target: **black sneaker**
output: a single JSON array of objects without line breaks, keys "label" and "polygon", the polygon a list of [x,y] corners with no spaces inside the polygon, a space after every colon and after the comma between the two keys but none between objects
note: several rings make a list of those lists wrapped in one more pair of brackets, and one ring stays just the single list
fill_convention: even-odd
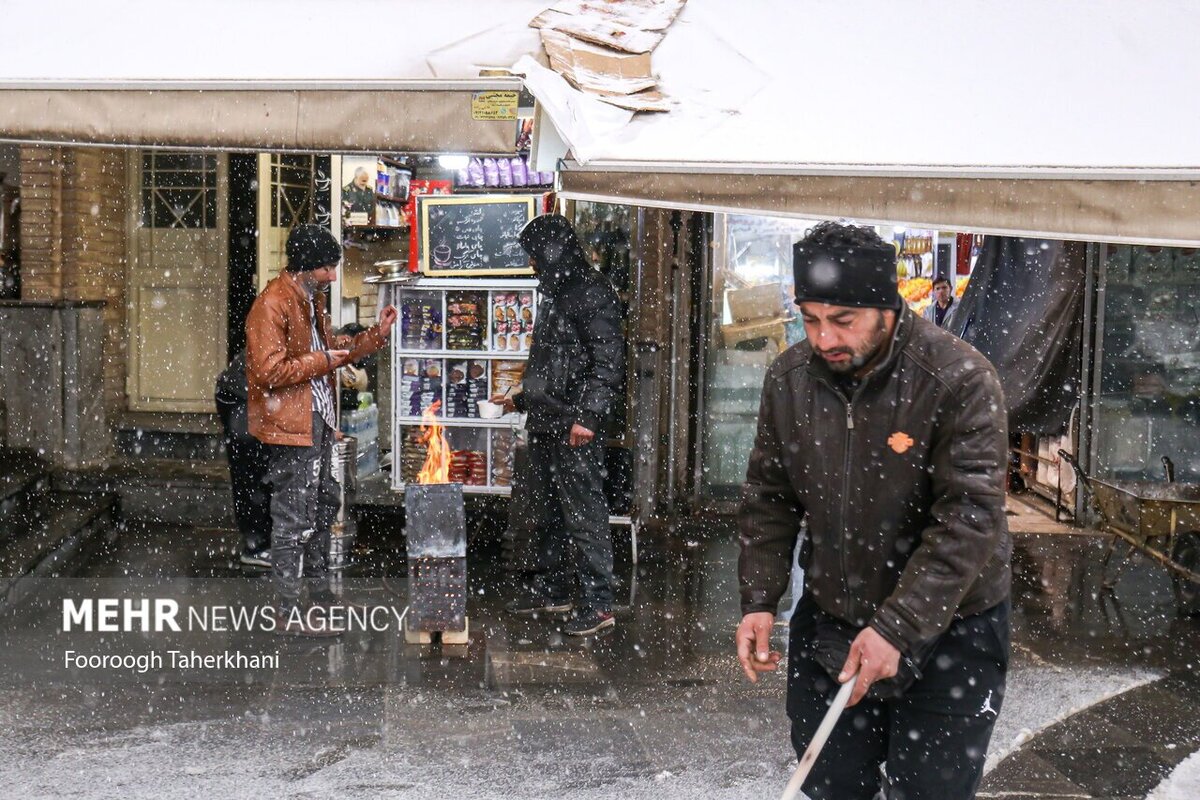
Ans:
[{"label": "black sneaker", "polygon": [[532,615],[542,613],[548,614],[569,613],[574,607],[571,599],[556,599],[547,597],[539,593],[530,592],[521,598],[505,605],[506,612],[519,615]]},{"label": "black sneaker", "polygon": [[270,548],[255,552],[245,551],[241,553],[239,560],[242,565],[267,569],[270,569],[272,565]]},{"label": "black sneaker", "polygon": [[615,618],[611,612],[591,610],[582,613],[564,625],[563,632],[568,635],[575,636],[583,636],[590,635],[615,626]]}]

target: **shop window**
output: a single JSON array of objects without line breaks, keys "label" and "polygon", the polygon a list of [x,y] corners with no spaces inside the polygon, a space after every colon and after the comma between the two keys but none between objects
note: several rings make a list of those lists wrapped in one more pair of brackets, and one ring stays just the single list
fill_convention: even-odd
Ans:
[{"label": "shop window", "polygon": [[755,434],[762,384],[768,366],[783,349],[803,338],[803,328],[793,304],[792,246],[816,223],[809,221],[733,215],[716,215],[714,233],[715,245],[711,283],[712,306],[705,383],[703,479],[706,492],[713,496],[732,495],[742,483]]},{"label": "shop window", "polygon": [[272,154],[270,158],[271,206],[272,227],[289,230],[296,225],[310,222],[313,216],[314,180],[314,155]]},{"label": "shop window", "polygon": [[1100,389],[1096,405],[1095,471],[1102,477],[1131,480],[1163,480],[1163,456],[1174,461],[1178,481],[1200,482],[1200,250],[1141,246],[1107,246],[1103,255],[1105,282],[1102,345],[1098,353]]},{"label": "shop window", "polygon": [[142,201],[141,224],[143,228],[160,229],[206,229],[217,227],[217,155],[163,151],[146,153],[142,157]]},{"label": "shop window", "polygon": [[[636,209],[629,206],[579,201],[573,204],[573,224],[586,255],[596,268],[609,278],[617,292],[622,305],[622,314],[627,343],[632,341],[629,332],[629,308],[632,297],[631,258],[631,245]],[[610,442],[627,446],[631,443],[630,410],[632,404],[631,385],[627,380],[623,391],[619,393],[614,403],[612,423],[610,427]],[[630,348],[626,354],[627,366],[633,362],[633,352]]]}]

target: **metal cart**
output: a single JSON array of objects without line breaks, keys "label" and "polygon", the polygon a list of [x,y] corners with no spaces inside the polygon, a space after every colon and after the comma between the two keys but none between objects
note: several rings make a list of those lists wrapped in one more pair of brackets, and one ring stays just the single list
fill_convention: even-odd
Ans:
[{"label": "metal cart", "polygon": [[[1088,476],[1071,454],[1060,449],[1059,454],[1074,470],[1088,499],[1098,511],[1101,529],[1113,535],[1103,560],[1104,589],[1111,590],[1128,558],[1136,551],[1166,567],[1171,575],[1177,610],[1185,616],[1200,614],[1200,485],[1175,483],[1174,467],[1169,458],[1163,458],[1167,481],[1108,481]],[[1124,542],[1127,546],[1114,574],[1108,575],[1109,563],[1118,544]]]}]

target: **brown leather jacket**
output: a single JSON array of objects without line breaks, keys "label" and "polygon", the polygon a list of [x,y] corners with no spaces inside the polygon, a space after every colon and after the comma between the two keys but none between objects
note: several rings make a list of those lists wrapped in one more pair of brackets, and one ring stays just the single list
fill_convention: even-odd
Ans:
[{"label": "brown leather jacket", "polygon": [[1007,443],[1005,404],[996,370],[978,350],[903,308],[888,356],[847,398],[822,360],[803,342],[782,353],[768,371],[739,517],[741,556],[739,568],[743,612],[774,611],[788,583],[792,553],[802,519],[807,516],[808,536],[800,558],[805,569],[805,591],[823,611],[857,627],[871,626],[902,652],[942,634],[953,620],[986,610],[1009,597],[1011,544],[1004,510]]},{"label": "brown leather jacket", "polygon": [[284,272],[269,282],[255,301],[246,320],[248,401],[248,427],[251,435],[266,444],[308,446],[312,444],[312,379],[325,376],[333,389],[333,367],[324,350],[337,349],[350,350],[352,361],[376,351],[385,346],[386,338],[377,325],[354,337],[332,335],[324,305],[318,298],[318,330],[326,348],[320,352],[312,349],[309,296],[292,272]]}]

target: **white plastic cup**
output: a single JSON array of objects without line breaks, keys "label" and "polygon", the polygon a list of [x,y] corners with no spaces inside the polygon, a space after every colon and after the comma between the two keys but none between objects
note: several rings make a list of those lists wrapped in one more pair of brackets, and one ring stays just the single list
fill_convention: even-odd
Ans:
[{"label": "white plastic cup", "polygon": [[484,419],[495,419],[501,417],[504,411],[503,405],[493,403],[487,400],[477,400],[480,417]]}]

